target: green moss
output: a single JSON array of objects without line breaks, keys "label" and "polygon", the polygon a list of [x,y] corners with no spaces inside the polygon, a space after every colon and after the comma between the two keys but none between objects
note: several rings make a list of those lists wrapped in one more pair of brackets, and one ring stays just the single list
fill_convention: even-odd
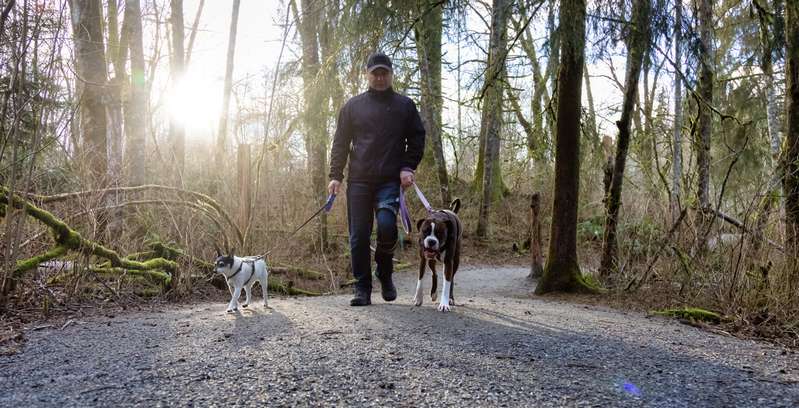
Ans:
[{"label": "green moss", "polygon": [[657,310],[651,312],[652,314],[662,316],[695,321],[702,321],[714,323],[718,323],[723,320],[722,316],[718,313],[699,308],[687,307],[682,308]]},{"label": "green moss", "polygon": [[14,273],[14,277],[20,277],[24,272],[35,268],[42,263],[60,256],[67,252],[67,248],[61,245],[56,245],[45,253],[23,260],[17,261]]},{"label": "green moss", "polygon": [[595,294],[604,292],[598,285],[592,283],[592,278],[586,279],[580,270],[579,266],[576,261],[569,261],[564,264],[560,264],[552,262],[548,262],[545,268],[542,276],[539,280],[534,293],[539,295],[551,292],[565,292],[572,293]]},{"label": "green moss", "polygon": [[592,289],[598,292],[604,292],[605,290],[595,276],[590,274],[581,274],[580,279],[582,283]]}]

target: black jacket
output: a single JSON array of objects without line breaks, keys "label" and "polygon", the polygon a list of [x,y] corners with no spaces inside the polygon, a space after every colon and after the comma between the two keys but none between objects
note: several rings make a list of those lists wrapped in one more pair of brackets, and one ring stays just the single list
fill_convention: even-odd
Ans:
[{"label": "black jacket", "polygon": [[343,169],[349,157],[348,181],[379,182],[399,180],[400,170],[404,168],[415,170],[421,160],[424,151],[425,131],[418,111],[415,104],[410,98],[396,93],[392,89],[381,91],[371,90],[351,98],[340,110],[332,147],[329,178],[341,181],[343,178]]}]

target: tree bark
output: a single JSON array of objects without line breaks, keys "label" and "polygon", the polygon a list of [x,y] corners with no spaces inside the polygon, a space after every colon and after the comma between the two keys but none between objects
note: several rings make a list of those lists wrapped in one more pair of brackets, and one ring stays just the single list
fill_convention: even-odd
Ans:
[{"label": "tree bark", "polygon": [[682,193],[681,188],[682,166],[682,117],[683,113],[682,108],[682,74],[681,70],[682,50],[682,0],[675,2],[675,26],[674,31],[675,53],[674,67],[675,69],[673,84],[674,90],[674,118],[673,141],[672,164],[672,191],[671,200],[672,218],[675,219],[680,215],[681,199]]},{"label": "tree bark", "polygon": [[[185,35],[184,31],[183,0],[170,0],[171,13],[172,43],[172,51],[170,61],[171,78],[173,89],[180,84],[185,70],[184,61],[184,39]],[[185,167],[185,130],[179,120],[175,115],[171,115],[169,125],[169,136],[175,169],[173,176],[172,184],[177,187],[182,187],[182,177]],[[230,50],[228,52],[228,68],[232,73],[232,54]],[[238,0],[234,4],[234,15],[238,12],[237,8]],[[231,24],[232,28],[236,23],[236,16]],[[234,38],[235,36],[235,29],[230,29]],[[226,86],[228,77],[226,71]],[[228,117],[225,113],[224,118]],[[235,43],[235,37],[232,41]]]},{"label": "tree bark", "polygon": [[609,195],[606,201],[606,207],[607,213],[605,223],[603,246],[603,254],[599,271],[600,275],[607,275],[617,267],[617,253],[618,249],[617,236],[618,217],[621,205],[621,197],[627,154],[631,136],[631,116],[633,112],[643,60],[649,41],[649,23],[650,5],[649,0],[633,0],[631,33],[628,37],[628,54],[624,94],[621,117],[617,124],[619,131],[617,142],[617,148],[610,187]]},{"label": "tree bark", "polygon": [[125,94],[126,72],[125,66],[127,46],[127,38],[124,23],[121,31],[118,21],[118,0],[108,0],[108,51],[106,56],[113,67],[113,77],[110,78],[107,93],[107,105],[106,110],[108,117],[108,168],[110,179],[114,184],[121,181],[123,162],[123,147],[124,143],[123,98]]},{"label": "tree bark", "polygon": [[786,232],[786,248],[789,256],[796,257],[799,249],[799,2],[793,1],[788,1],[785,6],[786,12],[786,72],[786,151],[784,155],[783,172],[783,187],[785,192]]},{"label": "tree bark", "polygon": [[[699,46],[700,66],[698,92],[700,100],[699,104],[698,132],[699,139],[696,144],[698,176],[697,189],[697,199],[700,207],[705,208],[711,206],[709,189],[710,183],[710,169],[711,157],[710,153],[712,130],[712,114],[711,107],[713,103],[714,71],[713,30],[713,0],[699,0],[698,12],[700,36]],[[709,224],[712,219],[709,219],[703,211],[698,211],[696,221],[698,234],[696,248],[700,253],[706,249]]]},{"label": "tree bark", "polygon": [[576,248],[579,193],[580,155],[580,132],[582,77],[584,62],[586,0],[560,0],[560,28],[563,39],[557,89],[558,93],[555,151],[555,183],[549,251],[544,272],[535,290],[536,295],[556,291],[592,292],[593,290],[583,279],[578,261]]},{"label": "tree bark", "polygon": [[527,279],[536,279],[541,277],[543,273],[543,258],[541,244],[542,238],[540,216],[540,193],[535,193],[532,195],[530,208],[531,214],[531,229],[530,238],[531,268]]},{"label": "tree bark", "polygon": [[[222,110],[220,116],[217,139],[217,145],[215,153],[215,162],[217,174],[220,174],[225,164],[225,153],[227,140],[228,126],[228,120],[230,105],[230,99],[232,88],[232,81],[237,31],[238,18],[241,0],[233,0],[232,13],[229,33],[223,95]],[[219,179],[213,184],[218,185]]]},{"label": "tree bark", "polygon": [[102,25],[102,5],[100,0],[70,0],[74,32],[75,51],[77,80],[82,83],[82,93],[80,97],[80,125],[83,132],[82,142],[83,146],[82,152],[85,154],[91,186],[99,186],[104,184],[108,168],[108,153],[107,143],[108,123],[106,113],[106,106],[107,98],[105,91],[108,81]]},{"label": "tree bark", "polygon": [[145,148],[146,144],[145,131],[147,127],[146,113],[147,99],[147,92],[145,82],[145,66],[143,50],[143,38],[140,0],[127,0],[125,7],[125,24],[128,34],[128,41],[130,52],[130,61],[131,71],[129,87],[130,94],[125,104],[126,163],[129,185],[140,185],[145,183]]},{"label": "tree bark", "polygon": [[[448,207],[450,200],[448,174],[443,152],[442,135],[442,120],[443,98],[441,88],[441,63],[442,51],[441,47],[443,26],[443,6],[439,0],[423,0],[417,3],[423,15],[421,21],[416,30],[416,42],[419,59],[421,98],[421,111],[427,134],[431,143],[427,144],[427,151],[424,157],[433,158],[438,178],[442,208]],[[429,159],[424,162],[430,163]]]},{"label": "tree bark", "polygon": [[491,203],[502,193],[501,164],[499,160],[500,134],[503,122],[502,111],[502,99],[505,80],[505,61],[507,53],[507,24],[510,4],[505,0],[494,0],[492,8],[492,23],[486,79],[484,87],[483,110],[481,129],[484,133],[481,137],[484,141],[485,150],[484,154],[484,164],[482,170],[482,190],[478,223],[476,234],[480,238],[486,238],[489,233],[489,222]]},{"label": "tree bark", "polygon": [[[308,147],[309,163],[313,192],[317,205],[322,205],[326,200],[327,191],[326,184],[327,138],[324,114],[328,98],[324,98],[323,86],[317,82],[321,73],[320,66],[318,30],[321,11],[320,5],[312,0],[301,0],[302,16],[296,16],[299,20],[298,24],[302,45],[302,68],[305,128],[306,132],[306,143]],[[316,227],[322,248],[327,248],[328,244],[327,217],[322,214]]]}]

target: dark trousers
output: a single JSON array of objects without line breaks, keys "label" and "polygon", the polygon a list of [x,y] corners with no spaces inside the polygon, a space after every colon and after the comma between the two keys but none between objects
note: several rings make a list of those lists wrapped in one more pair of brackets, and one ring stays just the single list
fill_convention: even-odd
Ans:
[{"label": "dark trousers", "polygon": [[393,272],[393,266],[392,259],[398,236],[396,221],[399,207],[399,193],[400,185],[399,181],[382,183],[348,182],[347,191],[347,205],[352,272],[357,281],[356,288],[370,292],[372,285],[370,244],[371,234],[375,217],[377,220],[377,235],[375,257],[378,277],[389,277]]}]

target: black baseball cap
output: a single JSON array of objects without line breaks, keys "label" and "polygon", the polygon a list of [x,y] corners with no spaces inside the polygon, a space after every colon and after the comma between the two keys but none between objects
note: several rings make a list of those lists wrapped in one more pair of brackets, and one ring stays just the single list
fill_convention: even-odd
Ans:
[{"label": "black baseball cap", "polygon": [[381,52],[375,52],[368,57],[366,66],[367,72],[371,72],[378,68],[383,68],[389,71],[393,72],[393,68],[391,60],[388,56]]}]

